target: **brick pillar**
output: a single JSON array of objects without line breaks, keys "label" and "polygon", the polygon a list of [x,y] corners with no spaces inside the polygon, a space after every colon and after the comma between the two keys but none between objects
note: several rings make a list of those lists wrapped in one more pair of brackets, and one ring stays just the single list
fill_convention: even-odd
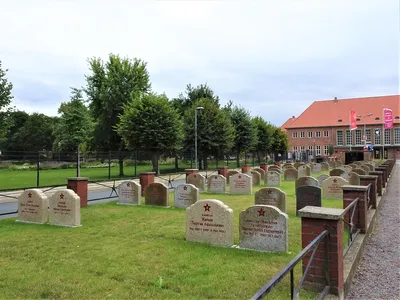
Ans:
[{"label": "brick pillar", "polygon": [[[361,233],[366,233],[367,227],[367,208],[368,186],[363,186],[346,185],[342,186],[343,192],[343,208],[346,208],[353,201],[357,198],[359,198],[358,204],[356,206],[356,210],[354,214],[353,221],[355,228],[359,228]],[[351,213],[352,209],[349,210],[351,211],[347,214],[346,219],[348,219]]]},{"label": "brick pillar", "polygon": [[81,207],[85,207],[87,206],[88,198],[88,178],[84,177],[74,177],[72,178],[68,178],[67,189],[70,189],[74,191],[80,198],[80,205]]},{"label": "brick pillar", "polygon": [[384,187],[386,186],[387,178],[387,171],[386,167],[384,167],[378,166],[380,167],[376,167],[375,170],[375,171],[379,171],[383,172],[382,182],[382,186]]},{"label": "brick pillar", "polygon": [[360,185],[363,186],[367,186],[370,184],[371,184],[370,195],[369,193],[370,200],[370,204],[372,209],[376,209],[377,197],[377,184],[378,176],[374,175],[360,175]]},{"label": "brick pillar", "polygon": [[197,169],[185,169],[186,176],[185,178],[187,178],[187,176],[191,174],[195,174],[198,173],[199,170]]},{"label": "brick pillar", "polygon": [[144,173],[140,173],[140,182],[142,195],[143,195],[145,187],[150,184],[153,183],[154,183],[155,177],[155,172],[142,172]]},{"label": "brick pillar", "polygon": [[382,182],[383,176],[383,172],[381,171],[372,171],[368,174],[371,175],[377,176],[377,192],[378,196],[382,196],[382,190],[383,186]]},{"label": "brick pillar", "polygon": [[[331,288],[329,292],[338,295],[342,300],[344,287],[343,248],[343,238],[344,224],[342,219],[343,213],[343,209],[339,209],[320,207],[306,206],[297,212],[302,219],[302,247],[303,249],[324,230],[328,230],[329,234],[327,242],[323,241],[319,244],[313,261],[307,274],[305,280],[305,285],[309,287],[316,287],[320,288],[326,286],[326,282],[324,269],[326,264],[325,255],[326,250],[328,253],[328,269]],[[303,273],[309,261],[311,253],[302,259]]]},{"label": "brick pillar", "polygon": [[226,179],[227,175],[228,169],[227,167],[220,167],[218,170],[218,174],[223,175]]},{"label": "brick pillar", "polygon": [[379,165],[382,167],[385,167],[387,170],[387,181],[389,181],[389,178],[391,174],[391,169],[389,164],[384,163],[384,164]]},{"label": "brick pillar", "polygon": [[251,168],[250,166],[244,165],[245,166],[241,166],[241,170],[243,174],[250,172]]},{"label": "brick pillar", "polygon": [[260,163],[260,168],[262,168],[266,173],[268,170],[268,164],[266,163]]}]

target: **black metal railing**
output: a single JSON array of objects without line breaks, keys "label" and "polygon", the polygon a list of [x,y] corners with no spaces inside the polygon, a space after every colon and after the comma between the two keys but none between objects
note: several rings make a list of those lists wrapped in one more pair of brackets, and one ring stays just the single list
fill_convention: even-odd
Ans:
[{"label": "black metal railing", "polygon": [[[359,205],[359,198],[357,198],[353,200],[351,204],[347,206],[344,210],[344,216],[343,220],[345,225],[347,225],[348,238],[347,239],[347,245],[343,252],[343,256],[345,256],[360,231],[360,229],[359,228],[355,228],[354,221],[354,217],[357,205]],[[359,221],[360,215],[360,211],[361,210],[357,209],[358,214],[357,215]],[[347,220],[346,216],[350,212],[350,216]]]},{"label": "black metal railing", "polygon": [[[96,197],[88,197],[88,202],[95,201],[110,199],[113,199],[118,197],[116,182],[114,179],[113,182],[112,186],[110,186],[98,181],[88,181],[88,184],[93,184],[98,185],[103,188],[99,191],[91,191],[91,193],[92,195],[98,193],[104,194],[107,190],[111,191],[109,196],[101,196],[103,195]],[[127,180],[131,180],[129,179],[124,179],[124,181]]]},{"label": "black metal railing", "polygon": [[[299,294],[314,259],[315,254],[319,245],[323,240],[325,243],[325,264],[324,268],[325,278],[326,282],[323,291],[319,294],[319,299],[323,299],[328,292],[330,287],[330,283],[328,267],[328,236],[329,238],[328,230],[324,230],[312,241],[293,259],[276,275],[263,287],[250,299],[255,300],[261,299],[271,292],[272,288],[278,284],[289,272],[290,274],[290,285],[291,299],[299,299]],[[295,290],[294,277],[294,268],[308,253],[312,252],[308,263],[303,273],[303,275],[296,289]]]},{"label": "black metal railing", "polygon": [[367,192],[367,210],[369,210],[370,209],[372,205],[371,204],[371,200],[372,196],[371,198],[372,188],[371,189],[372,185],[371,183],[366,187],[368,187]]}]

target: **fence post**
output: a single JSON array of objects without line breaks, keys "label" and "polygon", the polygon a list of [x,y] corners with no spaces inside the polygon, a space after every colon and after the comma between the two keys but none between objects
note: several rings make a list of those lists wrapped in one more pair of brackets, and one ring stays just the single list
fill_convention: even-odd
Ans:
[{"label": "fence post", "polygon": [[135,154],[135,158],[134,171],[134,175],[135,173],[134,177],[137,177],[137,165],[138,155],[138,151],[136,148]]},{"label": "fence post", "polygon": [[37,178],[36,182],[37,180],[36,186],[39,187],[40,185],[40,151],[38,151],[37,162],[37,175],[36,178],[37,176],[36,180]]},{"label": "fence post", "polygon": [[111,177],[111,151],[109,151],[108,160],[108,178],[110,181]]},{"label": "fence post", "polygon": [[343,193],[343,208],[345,208],[352,203],[351,202],[357,198],[359,198],[356,210],[359,210],[354,215],[353,221],[356,228],[360,229],[360,233],[366,233],[367,229],[367,212],[368,186],[342,185]]}]

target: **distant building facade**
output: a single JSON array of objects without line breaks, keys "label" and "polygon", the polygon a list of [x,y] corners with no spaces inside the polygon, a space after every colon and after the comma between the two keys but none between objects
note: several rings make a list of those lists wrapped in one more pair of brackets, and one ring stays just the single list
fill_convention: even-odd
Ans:
[{"label": "distant building facade", "polygon": [[[333,156],[344,158],[344,153],[350,150],[354,151],[358,150],[363,151],[369,146],[370,151],[375,159],[393,157],[400,158],[400,95],[391,95],[365,98],[337,99],[322,101],[315,101],[302,113],[297,118],[293,116],[282,125],[281,129],[286,132],[289,142],[289,152],[297,158],[302,157],[330,157],[329,149],[333,147]],[[383,108],[391,109],[393,118],[393,128],[389,129],[384,129],[384,121]],[[351,110],[356,112],[357,118],[356,120],[357,128],[350,131],[350,112]]]}]

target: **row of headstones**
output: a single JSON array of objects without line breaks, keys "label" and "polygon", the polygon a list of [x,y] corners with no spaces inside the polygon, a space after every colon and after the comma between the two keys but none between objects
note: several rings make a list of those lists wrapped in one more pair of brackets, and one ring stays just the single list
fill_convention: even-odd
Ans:
[{"label": "row of headstones", "polygon": [[48,223],[51,225],[73,227],[77,227],[81,226],[80,209],[80,197],[72,190],[68,189],[58,190],[49,198],[39,189],[27,189],[18,197],[18,215],[17,222],[43,224]]},{"label": "row of headstones", "polygon": [[213,199],[207,199],[198,201],[186,209],[186,241],[205,243],[213,245],[228,247],[234,247],[240,249],[249,249],[270,252],[288,252],[288,215],[276,207],[268,205],[254,205],[241,212],[239,216],[239,245],[234,245],[234,225],[233,210],[219,200]]}]

